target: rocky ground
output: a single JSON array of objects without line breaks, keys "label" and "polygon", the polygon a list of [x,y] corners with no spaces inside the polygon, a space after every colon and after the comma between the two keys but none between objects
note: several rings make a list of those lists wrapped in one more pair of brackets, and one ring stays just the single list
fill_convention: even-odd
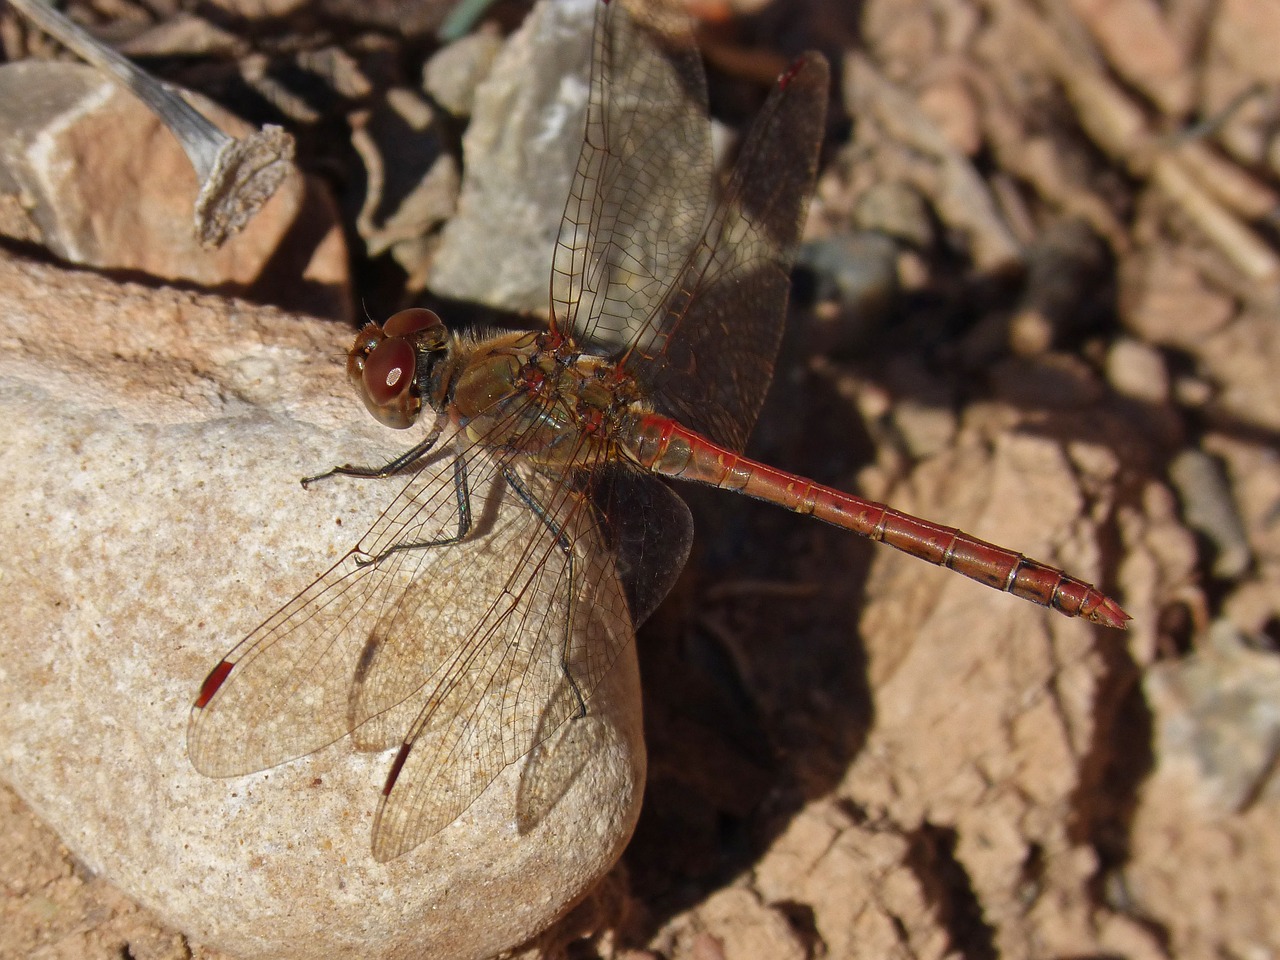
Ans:
[{"label": "rocky ground", "polygon": [[[1280,755],[1280,356],[1276,8],[1248,1],[782,0],[693,2],[723,132],[739,132],[780,70],[805,48],[820,47],[834,64],[831,113],[784,345],[750,454],[1061,565],[1117,597],[1134,619],[1126,634],[1059,617],[820,524],[720,493],[686,490],[698,532],[691,561],[670,597],[638,635],[650,772],[639,826],[619,864],[570,915],[516,953],[531,957],[803,958],[808,957],[1268,957],[1280,954],[1280,929],[1266,914],[1280,896],[1277,759]],[[547,240],[560,214],[565,181],[529,173],[572,163],[579,138],[571,130],[537,138],[564,67],[537,36],[507,41],[528,8],[499,2],[481,25],[446,46],[433,39],[448,4],[223,3],[207,8],[167,2],[71,4],[81,21],[157,74],[200,92],[246,122],[289,128],[304,172],[217,260],[188,240],[190,174],[159,132],[91,112],[76,119],[8,92],[0,101],[0,217],[7,259],[104,274],[63,306],[98,316],[115,298],[173,285],[206,313],[266,325],[303,312],[344,324],[422,301],[469,323],[545,309]],[[82,860],[7,789],[0,793],[0,957],[223,957],[161,924]],[[9,9],[0,21],[6,60],[69,60]],[[78,72],[50,81],[68,103],[97,82]],[[26,714],[22,692],[0,687],[14,729]],[[11,623],[4,644],[39,644]],[[6,359],[19,363],[22,338],[6,336]],[[23,570],[4,569],[13,596]]]}]

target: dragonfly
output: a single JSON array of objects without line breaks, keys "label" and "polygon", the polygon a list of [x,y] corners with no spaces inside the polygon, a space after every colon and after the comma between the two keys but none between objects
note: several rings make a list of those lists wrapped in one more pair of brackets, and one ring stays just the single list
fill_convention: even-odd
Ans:
[{"label": "dragonfly", "polygon": [[742,451],[761,407],[782,334],[793,257],[813,190],[828,98],[828,64],[818,52],[804,55],[779,79],[749,131],[732,172],[717,184],[701,60],[681,0],[599,0],[593,34],[586,130],[550,266],[550,319],[544,329],[477,335],[450,330],[434,311],[413,307],[360,330],[348,355],[347,373],[371,415],[392,429],[430,422],[424,438],[383,467],[340,466],[316,477],[409,478],[363,538],[339,561],[230,650],[205,678],[191,712],[187,743],[194,768],[215,778],[245,775],[305,756],[348,736],[360,750],[395,751],[375,814],[371,851],[379,862],[395,859],[451,825],[505,768],[529,756],[563,725],[586,716],[599,683],[680,574],[692,540],[692,517],[668,479],[711,485],[812,516],[1066,614],[1121,629],[1130,617],[1092,585],[1018,553],[747,458]]}]

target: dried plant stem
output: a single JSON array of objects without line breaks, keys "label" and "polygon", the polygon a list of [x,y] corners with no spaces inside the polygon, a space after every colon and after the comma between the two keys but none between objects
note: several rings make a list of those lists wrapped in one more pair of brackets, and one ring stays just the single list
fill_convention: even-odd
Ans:
[{"label": "dried plant stem", "polygon": [[209,248],[221,246],[229,237],[240,230],[274,193],[293,167],[294,140],[283,128],[269,125],[243,139],[233,138],[212,124],[173,89],[99,41],[41,0],[12,0],[12,6],[51,36],[93,66],[113,77],[147,105],[179,140],[198,177],[200,188],[194,210],[195,232],[202,245]]}]

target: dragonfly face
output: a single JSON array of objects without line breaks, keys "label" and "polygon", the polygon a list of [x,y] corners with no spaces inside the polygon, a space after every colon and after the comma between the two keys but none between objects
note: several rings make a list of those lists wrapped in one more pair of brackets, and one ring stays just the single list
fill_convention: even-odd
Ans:
[{"label": "dragonfly face", "polygon": [[414,307],[395,314],[383,324],[369,323],[359,333],[348,357],[348,376],[371,414],[382,424],[399,429],[409,428],[417,421],[425,399],[434,396],[437,376],[451,352],[453,342],[440,317],[431,310]]}]

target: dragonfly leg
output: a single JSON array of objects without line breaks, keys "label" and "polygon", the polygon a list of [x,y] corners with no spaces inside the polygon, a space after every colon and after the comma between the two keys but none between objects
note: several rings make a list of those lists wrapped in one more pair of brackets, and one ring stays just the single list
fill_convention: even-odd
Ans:
[{"label": "dragonfly leg", "polygon": [[371,479],[385,479],[410,467],[429,453],[434,447],[442,432],[441,426],[436,425],[424,440],[381,467],[363,466],[348,464],[337,466],[317,475],[302,478],[300,482],[304,488],[314,483],[337,475]]},{"label": "dragonfly leg", "polygon": [[574,571],[575,559],[573,546],[563,528],[557,524],[548,511],[512,470],[503,467],[502,476],[516,494],[540,520],[554,539],[557,547],[565,554],[568,566],[566,581],[569,589],[568,610],[560,654],[560,669],[577,703],[577,710],[574,720],[586,717],[587,710],[584,696],[570,669],[568,655],[572,636],[576,606],[575,578]]},{"label": "dragonfly leg", "polygon": [[453,478],[458,516],[457,531],[451,536],[430,540],[407,542],[396,544],[376,556],[356,556],[356,563],[361,566],[376,564],[392,554],[408,551],[454,545],[465,539],[472,528],[472,516],[470,496],[465,459],[459,455],[453,462],[454,471]]}]

